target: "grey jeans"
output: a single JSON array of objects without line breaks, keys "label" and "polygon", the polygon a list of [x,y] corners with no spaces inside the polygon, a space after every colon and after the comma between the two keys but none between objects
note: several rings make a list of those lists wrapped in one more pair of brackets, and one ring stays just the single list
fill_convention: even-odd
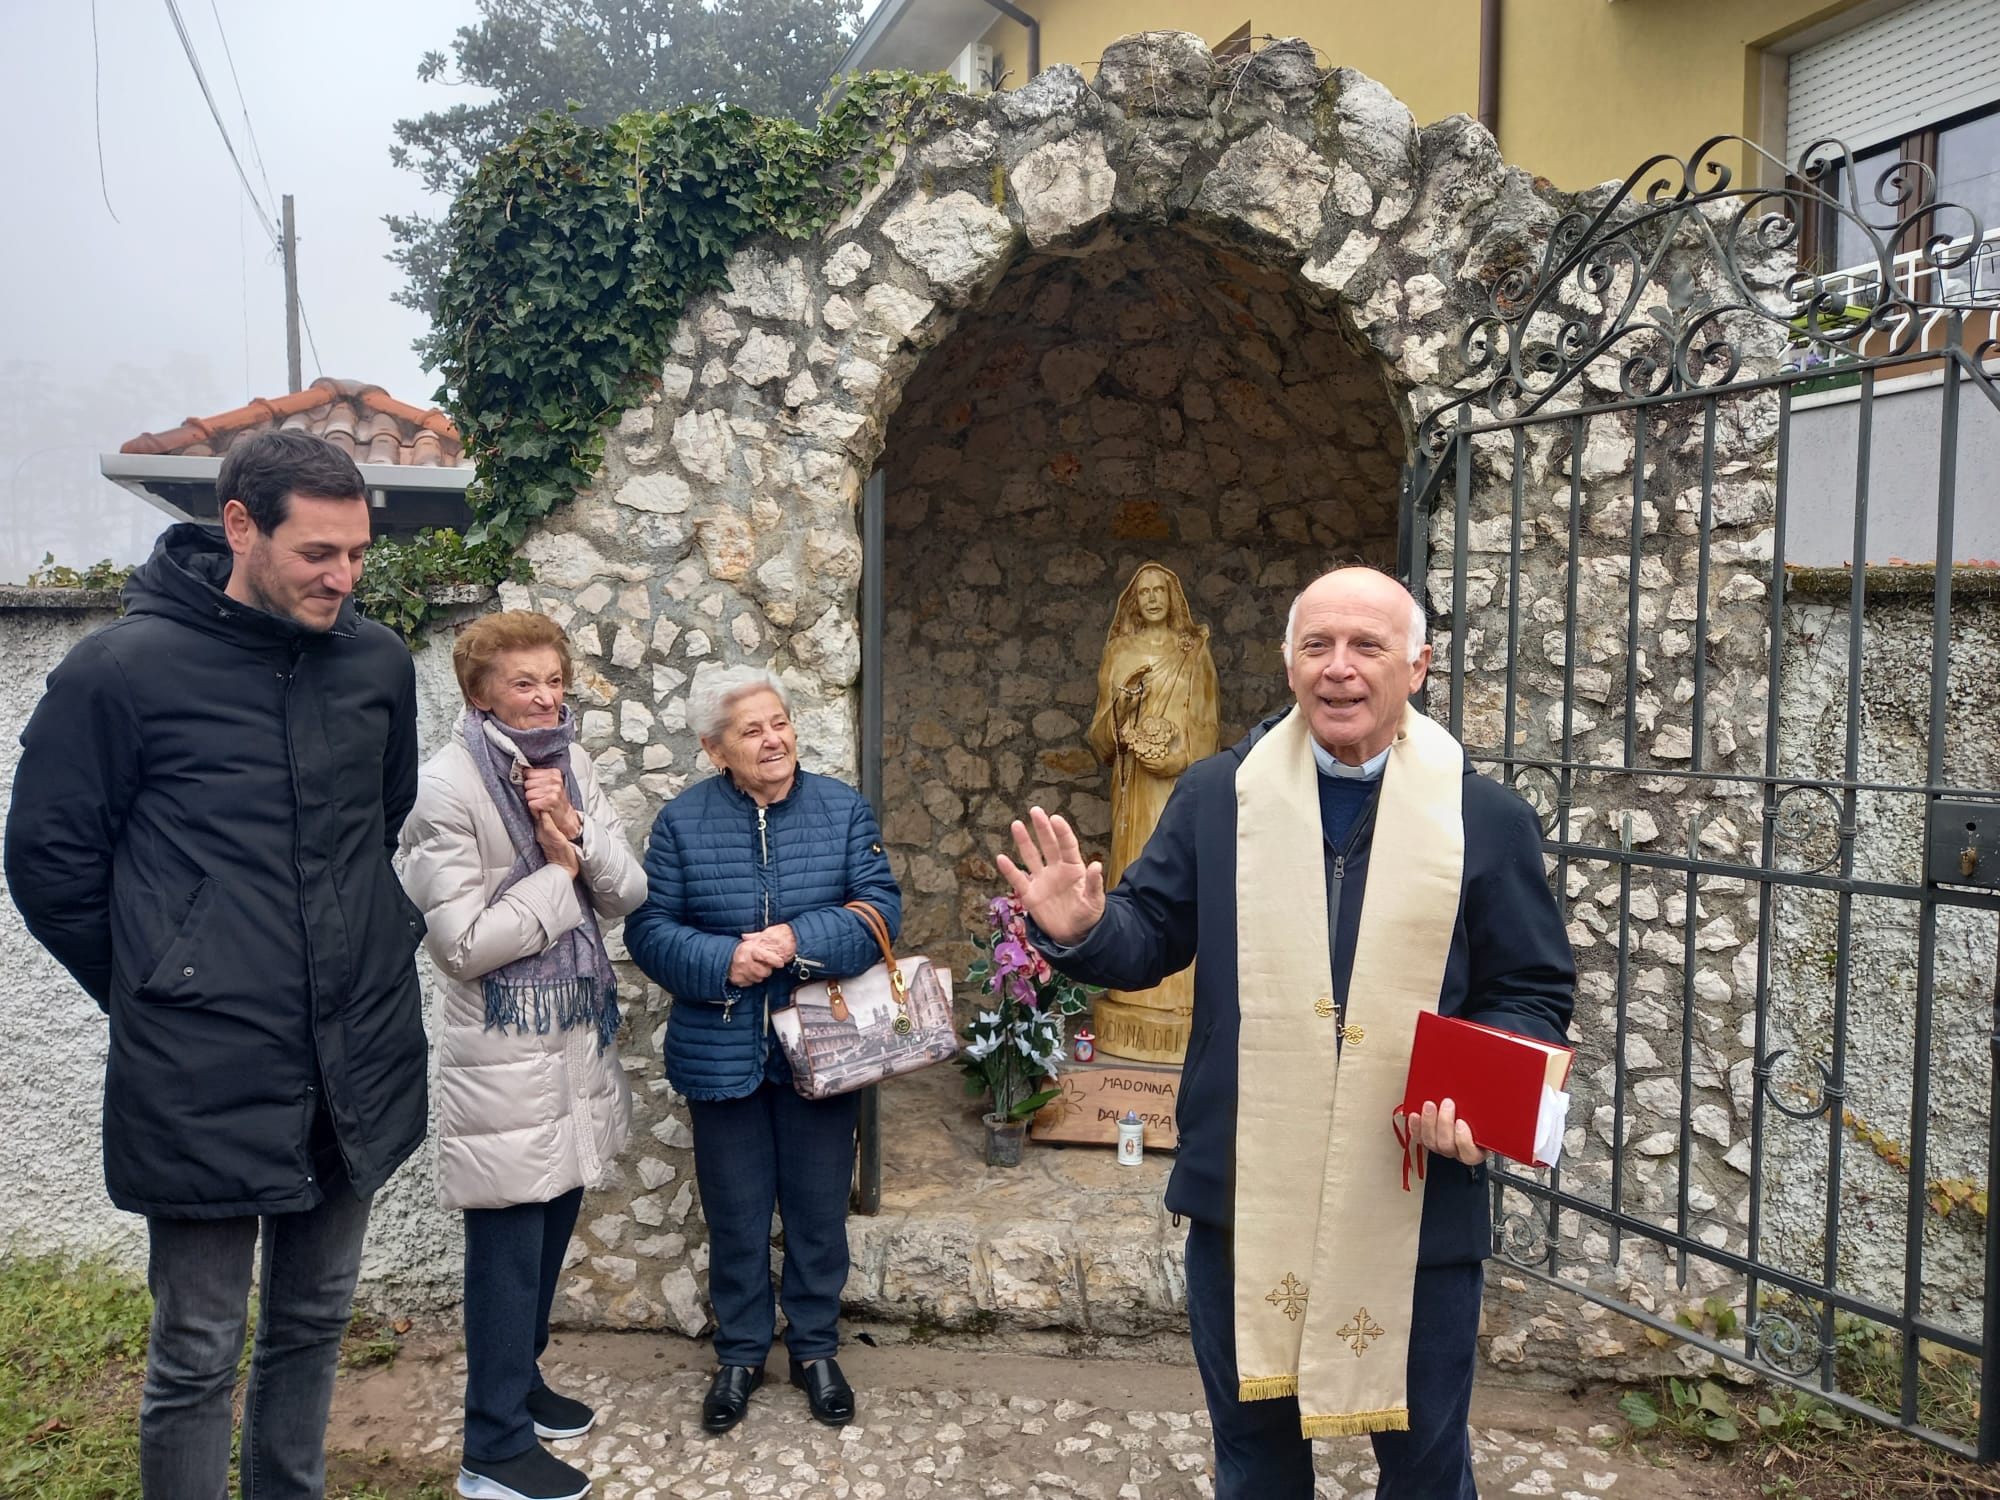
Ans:
[{"label": "grey jeans", "polygon": [[244,1406],[240,1469],[242,1500],[319,1500],[325,1489],[324,1439],[342,1336],[348,1323],[369,1207],[343,1179],[325,1183],[326,1199],[316,1208],[288,1214],[206,1220],[149,1218],[150,1254],[148,1278],[155,1304],[139,1423],[141,1484],[144,1500],[226,1500],[231,1449],[232,1393],[246,1330],[252,1263],[261,1227],[260,1308]]}]

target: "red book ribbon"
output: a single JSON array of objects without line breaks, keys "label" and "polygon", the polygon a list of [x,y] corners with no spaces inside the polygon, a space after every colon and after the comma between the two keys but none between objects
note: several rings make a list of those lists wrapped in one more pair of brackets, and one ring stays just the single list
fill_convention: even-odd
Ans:
[{"label": "red book ribbon", "polygon": [[[1399,1108],[1392,1112],[1392,1127],[1403,1149],[1402,1186],[1404,1191],[1410,1191],[1410,1177],[1413,1155],[1412,1129],[1404,1112]],[[1422,1147],[1414,1147],[1414,1154],[1416,1173],[1419,1181],[1424,1180],[1424,1155]]]}]

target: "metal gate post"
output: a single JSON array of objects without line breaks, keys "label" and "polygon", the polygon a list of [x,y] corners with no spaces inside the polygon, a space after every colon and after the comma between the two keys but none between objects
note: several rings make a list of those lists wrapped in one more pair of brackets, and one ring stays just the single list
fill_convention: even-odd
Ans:
[{"label": "metal gate post", "polygon": [[[2000,1461],[2000,1232],[1993,1221],[2000,1189],[2000,951],[1996,951],[1996,966],[1990,1039],[1989,1138],[1987,1175],[1988,1210],[1986,1234],[1979,1420],[1977,1455],[1981,1462]],[[2000,920],[1996,921],[1996,937],[2000,939]]]},{"label": "metal gate post", "polygon": [[[883,684],[883,642],[885,606],[883,549],[885,490],[884,472],[878,468],[865,482],[861,511],[862,573],[860,591],[861,639],[859,768],[862,794],[880,817],[882,797],[884,695]],[[853,1205],[856,1212],[871,1216],[879,1212],[881,1200],[881,1143],[879,1087],[871,1086],[861,1094],[857,1126],[859,1165]]]}]

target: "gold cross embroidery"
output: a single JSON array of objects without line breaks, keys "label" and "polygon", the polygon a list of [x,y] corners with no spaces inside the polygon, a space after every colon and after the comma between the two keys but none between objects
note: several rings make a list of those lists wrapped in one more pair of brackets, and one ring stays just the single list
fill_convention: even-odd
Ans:
[{"label": "gold cross embroidery", "polygon": [[1322,997],[1315,1002],[1314,1010],[1316,1015],[1321,1018],[1331,1018],[1335,1012],[1333,1001],[1327,997]]},{"label": "gold cross embroidery", "polygon": [[1302,1315],[1308,1299],[1307,1289],[1293,1274],[1288,1273],[1279,1286],[1267,1295],[1266,1300],[1281,1311],[1290,1320],[1296,1322]]},{"label": "gold cross embroidery", "polygon": [[1337,1330],[1337,1337],[1349,1342],[1358,1358],[1364,1353],[1370,1343],[1386,1334],[1386,1330],[1373,1322],[1366,1308],[1362,1306],[1347,1324]]}]

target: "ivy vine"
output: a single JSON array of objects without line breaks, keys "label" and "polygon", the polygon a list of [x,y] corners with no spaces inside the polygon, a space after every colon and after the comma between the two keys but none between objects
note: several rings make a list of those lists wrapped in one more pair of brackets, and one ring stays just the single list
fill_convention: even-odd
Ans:
[{"label": "ivy vine", "polygon": [[657,382],[678,319],[689,298],[722,283],[728,257],[760,233],[805,239],[846,209],[891,166],[896,148],[910,143],[948,112],[957,87],[944,75],[891,71],[856,77],[812,127],[715,104],[628,114],[605,127],[587,125],[569,114],[544,112],[519,138],[488,157],[449,214],[452,261],[443,282],[438,317],[442,398],[479,472],[466,495],[476,521],[463,538],[373,548],[363,603],[412,639],[446,607],[426,605],[417,583],[498,583],[519,569],[515,551],[533,524],[571,500],[599,471],[608,426]]}]

